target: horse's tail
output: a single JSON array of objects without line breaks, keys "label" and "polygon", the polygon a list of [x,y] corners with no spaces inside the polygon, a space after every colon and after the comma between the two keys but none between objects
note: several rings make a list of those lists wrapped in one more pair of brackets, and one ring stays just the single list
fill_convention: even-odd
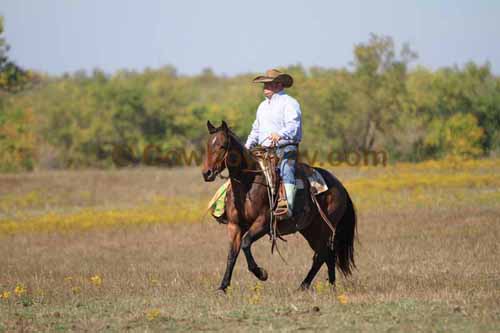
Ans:
[{"label": "horse's tail", "polygon": [[347,191],[346,190],[347,203],[346,210],[342,218],[337,224],[334,239],[334,247],[338,266],[344,275],[345,276],[351,275],[353,268],[356,268],[354,257],[354,241],[357,231],[357,224],[356,226],[357,219],[354,205]]}]

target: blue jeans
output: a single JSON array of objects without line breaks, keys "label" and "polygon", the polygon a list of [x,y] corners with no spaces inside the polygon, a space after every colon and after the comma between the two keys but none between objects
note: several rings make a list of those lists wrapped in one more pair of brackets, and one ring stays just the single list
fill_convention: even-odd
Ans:
[{"label": "blue jeans", "polygon": [[295,185],[295,170],[297,155],[297,146],[292,145],[288,145],[281,148],[278,148],[277,152],[278,156],[282,158],[279,166],[280,174],[285,184],[291,184]]}]

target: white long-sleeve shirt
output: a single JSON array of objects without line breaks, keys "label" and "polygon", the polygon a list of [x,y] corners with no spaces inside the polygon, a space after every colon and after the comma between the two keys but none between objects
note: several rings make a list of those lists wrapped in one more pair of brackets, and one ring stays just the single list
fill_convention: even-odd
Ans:
[{"label": "white long-sleeve shirt", "polygon": [[277,145],[279,146],[291,143],[299,143],[302,137],[302,122],[300,106],[298,102],[292,97],[288,95],[283,91],[273,94],[270,99],[266,98],[259,106],[257,110],[256,119],[253,124],[252,128],[245,145],[248,148],[258,144],[268,147],[272,144],[268,138],[271,133],[275,133],[280,134],[281,138]]}]

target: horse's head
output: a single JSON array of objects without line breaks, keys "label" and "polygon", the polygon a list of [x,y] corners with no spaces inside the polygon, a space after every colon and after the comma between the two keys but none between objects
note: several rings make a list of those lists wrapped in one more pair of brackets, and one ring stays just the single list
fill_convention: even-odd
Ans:
[{"label": "horse's head", "polygon": [[204,159],[202,173],[205,181],[214,181],[217,175],[219,174],[227,167],[226,163],[229,152],[229,147],[230,139],[229,130],[227,125],[223,120],[221,126],[217,128],[212,125],[209,120],[207,122],[207,127],[210,135],[209,136],[206,147],[206,154]]}]

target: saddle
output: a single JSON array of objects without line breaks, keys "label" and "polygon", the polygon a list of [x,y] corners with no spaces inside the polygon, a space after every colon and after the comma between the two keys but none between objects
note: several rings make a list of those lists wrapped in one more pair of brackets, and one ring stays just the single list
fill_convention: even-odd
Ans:
[{"label": "saddle", "polygon": [[[313,204],[311,200],[311,195],[316,195],[323,192],[328,189],[320,174],[313,168],[305,164],[297,162],[296,167],[295,175],[297,191],[295,195],[295,204],[293,210],[293,216],[289,223],[287,222],[288,203],[284,186],[278,167],[281,161],[282,157],[278,155],[277,150],[273,148],[258,147],[251,150],[251,152],[261,167],[269,185],[272,198],[275,198],[273,209],[273,213],[278,221],[283,221],[280,226],[280,231],[282,234],[287,233],[285,229],[292,229],[289,231],[297,231],[305,228],[310,220],[307,217],[313,208]],[[318,174],[321,179],[317,182]]]}]

